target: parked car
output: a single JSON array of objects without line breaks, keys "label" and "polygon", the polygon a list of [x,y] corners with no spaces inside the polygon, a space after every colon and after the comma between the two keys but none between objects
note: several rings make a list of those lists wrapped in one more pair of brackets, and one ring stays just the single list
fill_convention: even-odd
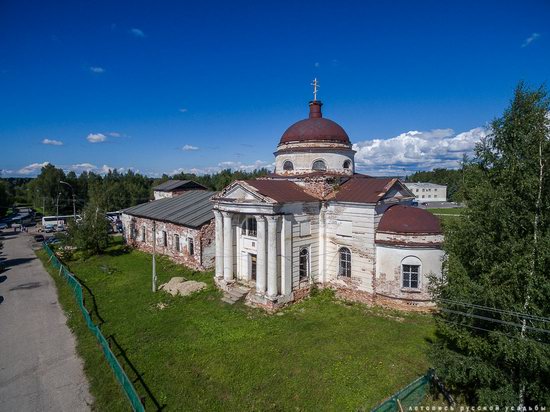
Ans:
[{"label": "parked car", "polygon": [[0,223],[0,230],[7,229],[8,227],[9,226],[5,223]]},{"label": "parked car", "polygon": [[55,225],[50,224],[46,224],[43,229],[44,232],[47,233],[51,233],[55,231],[54,226]]},{"label": "parked car", "polygon": [[45,238],[43,235],[39,234],[38,234],[34,236],[34,240],[37,242],[44,242]]},{"label": "parked car", "polygon": [[58,238],[51,236],[53,237],[49,237],[45,242],[49,245],[56,244],[62,243],[61,242]]}]

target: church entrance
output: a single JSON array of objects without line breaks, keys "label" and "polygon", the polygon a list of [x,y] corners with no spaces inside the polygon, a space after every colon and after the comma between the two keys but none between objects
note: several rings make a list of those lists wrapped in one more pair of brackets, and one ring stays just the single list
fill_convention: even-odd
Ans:
[{"label": "church entrance", "polygon": [[256,281],[257,265],[257,255],[255,254],[249,254],[249,268],[250,280]]}]

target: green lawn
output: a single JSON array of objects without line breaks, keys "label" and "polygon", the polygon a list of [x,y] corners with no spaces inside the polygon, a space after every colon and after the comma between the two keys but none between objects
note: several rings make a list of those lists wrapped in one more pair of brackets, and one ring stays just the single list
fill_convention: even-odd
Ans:
[{"label": "green lawn", "polygon": [[[151,256],[137,251],[125,253],[119,243],[106,254],[83,261],[68,261],[68,266],[88,289],[86,303],[96,322],[104,321],[101,327],[105,336],[115,336],[112,348],[132,380],[137,378],[135,388],[145,399],[147,410],[155,410],[164,405],[164,410],[224,411],[355,410],[362,407],[370,408],[426,371],[429,366],[425,355],[429,340],[433,338],[434,327],[430,316],[397,312],[337,301],[326,291],[273,315],[238,304],[232,307],[220,301],[220,293],[214,288],[211,273],[196,273],[161,258],[158,265],[159,279],[164,282],[174,275],[207,282],[207,289],[189,297],[173,297],[161,292],[151,293],[150,274]],[[65,284],[50,270],[58,286],[61,303],[69,315],[69,324],[78,338],[78,351],[84,360],[97,410],[106,411],[129,410],[128,405],[91,334],[87,330]],[[158,309],[159,302],[168,305],[163,309]],[[39,257],[45,261],[45,253],[39,252]]]}]

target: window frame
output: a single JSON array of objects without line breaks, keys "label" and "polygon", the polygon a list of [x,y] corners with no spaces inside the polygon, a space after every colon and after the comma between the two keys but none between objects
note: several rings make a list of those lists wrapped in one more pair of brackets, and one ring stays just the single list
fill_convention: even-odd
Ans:
[{"label": "window frame", "polygon": [[141,230],[141,241],[144,243],[146,243],[147,238],[146,233],[146,226],[144,225],[142,225]]},{"label": "window frame", "polygon": [[[294,170],[294,166],[292,161],[290,160],[285,160],[283,163],[283,170],[286,171],[292,171]],[[287,165],[290,165],[290,168],[287,168]]]},{"label": "window frame", "polygon": [[350,169],[351,169],[352,164],[351,160],[348,159],[344,161],[342,167],[347,170]]},{"label": "window frame", "polygon": [[[326,172],[327,170],[327,165],[325,160],[323,159],[317,159],[312,162],[312,164],[311,169],[315,171]],[[322,163],[323,165],[323,169],[316,168],[315,165],[317,163]]]},{"label": "window frame", "polygon": [[[403,263],[404,259],[401,263],[401,288],[405,290],[419,290],[421,286],[420,281],[421,277],[422,263],[415,264],[411,264],[411,262]],[[412,286],[413,281],[412,276],[416,274],[416,286]],[[415,274],[413,269],[414,267],[416,270]]]},{"label": "window frame", "polygon": [[[310,253],[309,246],[305,247],[302,247],[299,252],[298,267],[299,281],[306,281],[310,279],[311,277],[311,272]],[[303,255],[304,256],[306,257],[305,266],[305,275],[303,275],[302,260]],[[302,253],[305,252],[305,255]]]},{"label": "window frame", "polygon": [[[257,221],[255,217],[253,216],[251,217],[249,216],[245,218],[241,227],[245,236],[253,237],[257,237]],[[251,224],[248,223],[251,222]]]},{"label": "window frame", "polygon": [[352,268],[352,254],[350,248],[346,246],[343,246],[338,248],[338,276],[341,277],[351,278]]},{"label": "window frame", "polygon": [[168,243],[168,239],[167,232],[164,230],[162,230],[162,245],[163,247],[167,247]]},{"label": "window frame", "polygon": [[188,237],[187,240],[187,249],[188,253],[190,256],[194,256],[194,240],[192,237]]},{"label": "window frame", "polygon": [[181,252],[180,238],[179,234],[175,233],[174,236],[174,240],[173,238],[174,244],[174,248],[177,252]]}]

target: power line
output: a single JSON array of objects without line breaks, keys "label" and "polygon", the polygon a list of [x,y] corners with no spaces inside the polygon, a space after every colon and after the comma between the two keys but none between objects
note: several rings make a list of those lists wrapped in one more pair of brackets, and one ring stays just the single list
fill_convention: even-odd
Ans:
[{"label": "power line", "polygon": [[468,307],[481,310],[493,312],[501,314],[511,315],[530,320],[535,321],[546,322],[550,322],[550,318],[527,314],[522,313],[513,311],[500,309],[471,303],[453,300],[437,298],[433,301],[439,301],[456,305],[461,306]]}]

